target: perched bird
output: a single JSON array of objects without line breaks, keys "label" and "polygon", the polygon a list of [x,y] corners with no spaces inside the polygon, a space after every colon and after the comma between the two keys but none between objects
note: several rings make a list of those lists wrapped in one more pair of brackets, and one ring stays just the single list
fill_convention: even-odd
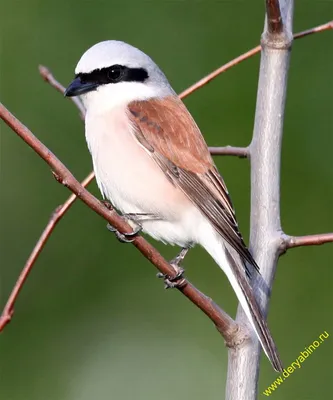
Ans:
[{"label": "perched bird", "polygon": [[[267,356],[276,370],[281,372],[282,366],[274,342],[256,301],[249,280],[250,269],[259,271],[258,266],[247,248],[239,231],[234,210],[226,186],[213,161],[201,132],[185,106],[175,93],[164,74],[149,56],[138,49],[120,41],[111,40],[98,43],[86,51],[79,61],[75,70],[75,78],[66,90],[65,96],[80,96],[86,109],[85,126],[86,141],[91,154],[97,183],[104,198],[108,199],[132,225],[135,235],[140,229],[157,240],[181,246],[183,250],[173,263],[175,267],[181,262],[189,248],[199,243],[212,257],[227,276]],[[129,242],[130,235],[118,233],[118,238]]]}]

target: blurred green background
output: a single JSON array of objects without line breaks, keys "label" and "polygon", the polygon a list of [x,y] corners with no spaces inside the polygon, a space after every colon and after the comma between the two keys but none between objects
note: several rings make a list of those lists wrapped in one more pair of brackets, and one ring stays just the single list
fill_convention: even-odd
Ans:
[{"label": "blurred green background", "polygon": [[[162,283],[155,278],[156,270],[131,245],[122,245],[104,228],[107,223],[78,201],[57,228],[38,261],[18,301],[14,319],[0,336],[0,398],[5,400],[172,399],[224,399],[227,353],[222,340],[210,321],[177,291],[164,291]],[[37,68],[39,64],[47,65],[65,86],[71,81],[75,65],[82,53],[94,43],[107,39],[125,40],[148,53],[163,69],[178,93],[215,68],[258,44],[263,25],[265,2],[229,1],[39,1],[7,1],[1,0],[1,101],[19,118],[81,179],[91,170],[91,163],[77,111],[70,102],[41,80]],[[282,222],[286,233],[300,235],[332,230],[332,181],[333,119],[332,106],[333,72],[332,32],[324,32],[295,42],[292,53],[282,157]],[[276,399],[332,399],[333,322],[332,317],[332,245],[293,249],[280,259],[269,314],[269,323],[286,367],[325,330],[331,335],[272,396]],[[56,183],[46,165],[6,126],[1,123],[1,250],[1,306],[5,302],[14,282],[52,211],[68,197],[68,190]],[[257,55],[223,75],[185,101],[210,145],[246,145],[250,141],[253,127],[259,60]],[[237,301],[225,277],[205,252],[196,247],[185,261],[186,274],[191,281],[234,316]],[[229,157],[220,157],[215,160],[227,183],[234,201],[242,230],[247,239],[249,228],[249,166],[247,161]],[[332,1],[306,0],[296,3],[294,32],[326,22],[332,17]],[[262,392],[277,376],[263,356],[259,398],[265,398]],[[169,259],[176,254],[177,249],[157,244],[158,249]],[[93,183],[90,190],[100,197]]]}]

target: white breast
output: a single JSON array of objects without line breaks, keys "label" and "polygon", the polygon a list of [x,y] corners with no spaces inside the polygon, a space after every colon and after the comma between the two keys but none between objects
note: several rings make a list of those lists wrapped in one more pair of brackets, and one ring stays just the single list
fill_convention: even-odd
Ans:
[{"label": "white breast", "polygon": [[112,109],[106,113],[96,115],[86,114],[86,137],[89,149],[92,155],[94,169],[98,185],[103,195],[122,213],[152,213],[160,216],[162,220],[143,224],[144,230],[157,239],[173,243],[183,244],[194,240],[193,233],[195,222],[194,213],[197,217],[197,210],[181,191],[172,184],[165,176],[163,172],[145,150],[136,140],[133,134],[126,114],[126,110],[123,106]]},{"label": "white breast", "polygon": [[125,213],[138,212],[153,212],[156,193],[168,191],[170,183],[166,179],[163,174],[146,152],[136,141],[131,132],[131,128],[124,107],[117,107],[105,113],[94,116],[87,114],[86,125],[86,137],[90,151],[92,155],[94,167],[99,188],[105,197],[109,199],[119,210]]}]

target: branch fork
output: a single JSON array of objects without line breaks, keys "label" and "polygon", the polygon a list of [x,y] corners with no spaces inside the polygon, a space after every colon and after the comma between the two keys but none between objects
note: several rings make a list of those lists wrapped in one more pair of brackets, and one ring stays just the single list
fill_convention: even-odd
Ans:
[{"label": "branch fork", "polygon": [[289,249],[297,247],[310,246],[316,246],[325,244],[333,242],[333,232],[331,233],[318,234],[303,236],[290,236],[282,232],[280,237],[281,241],[280,248],[280,254],[283,254]]}]

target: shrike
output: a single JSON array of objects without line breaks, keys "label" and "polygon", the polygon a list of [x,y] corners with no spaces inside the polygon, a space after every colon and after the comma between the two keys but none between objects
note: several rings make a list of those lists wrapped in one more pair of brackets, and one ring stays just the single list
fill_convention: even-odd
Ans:
[{"label": "shrike", "polygon": [[[182,260],[187,249],[195,244],[201,244],[226,274],[266,354],[276,371],[282,371],[282,366],[274,342],[256,301],[249,282],[250,268],[259,271],[258,266],[247,248],[239,231],[234,210],[227,188],[214,163],[200,130],[185,106],[173,90],[164,74],[154,62],[143,52],[123,42],[111,40],[98,43],[85,52],[78,63],[75,72],[75,78],[65,92],[66,96],[80,96],[86,109],[85,126],[86,139],[91,154],[98,187],[103,195],[120,211],[133,227],[137,227],[157,240],[181,246],[183,250],[174,263],[178,264]],[[125,240],[129,236],[117,234]]]}]

